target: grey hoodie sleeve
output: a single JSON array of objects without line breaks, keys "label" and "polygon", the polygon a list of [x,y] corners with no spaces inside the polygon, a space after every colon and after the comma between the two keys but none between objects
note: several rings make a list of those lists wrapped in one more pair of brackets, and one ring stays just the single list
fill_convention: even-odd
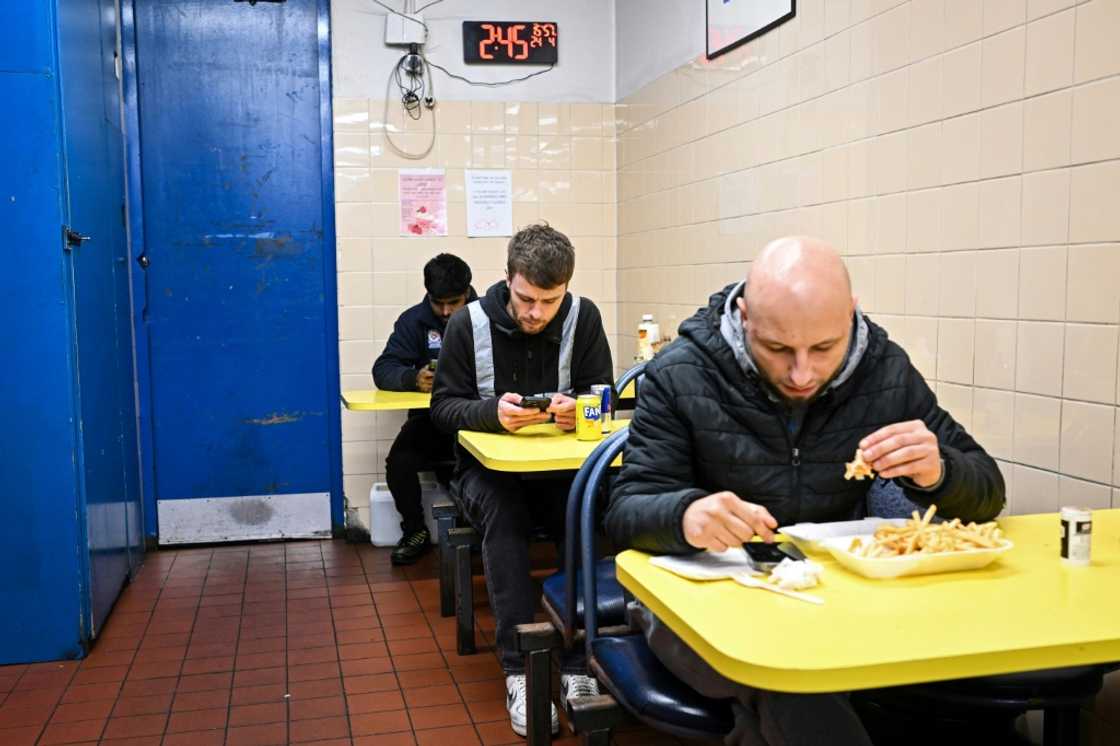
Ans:
[{"label": "grey hoodie sleeve", "polygon": [[708,493],[697,487],[692,466],[692,440],[686,423],[679,418],[676,409],[678,400],[671,388],[668,372],[652,362],[647,368],[638,403],[631,425],[621,473],[613,486],[611,502],[605,518],[606,531],[616,544],[655,553],[687,553],[699,551],[685,541],[682,525],[684,512],[690,504]]}]

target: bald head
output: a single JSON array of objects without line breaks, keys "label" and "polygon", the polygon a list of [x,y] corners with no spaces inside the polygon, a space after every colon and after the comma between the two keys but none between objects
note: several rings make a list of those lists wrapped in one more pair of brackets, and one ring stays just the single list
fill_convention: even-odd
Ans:
[{"label": "bald head", "polygon": [[756,313],[764,313],[772,309],[781,312],[808,305],[838,304],[842,309],[850,304],[852,296],[850,278],[844,264],[836,250],[825,241],[813,237],[796,236],[777,239],[768,244],[753,263],[747,279],[746,296],[748,305]]},{"label": "bald head", "polygon": [[825,241],[809,237],[788,237],[773,241],[765,247],[751,267],[744,295],[738,302],[753,358],[767,379],[783,397],[793,400],[806,400],[818,394],[836,372],[843,361],[848,346],[855,303],[847,270],[837,251]]}]

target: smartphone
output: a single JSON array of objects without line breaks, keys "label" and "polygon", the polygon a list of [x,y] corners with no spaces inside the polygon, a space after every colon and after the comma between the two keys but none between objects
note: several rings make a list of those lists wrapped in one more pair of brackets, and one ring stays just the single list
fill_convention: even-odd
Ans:
[{"label": "smartphone", "polygon": [[430,359],[427,367],[429,371],[434,372],[436,371],[437,363],[437,359]]},{"label": "smartphone", "polygon": [[543,412],[546,411],[551,404],[551,398],[546,396],[523,396],[519,406],[523,409],[536,409]]},{"label": "smartphone", "polygon": [[757,541],[744,542],[743,547],[747,554],[750,564],[760,571],[769,572],[788,556],[779,549],[778,545]]}]

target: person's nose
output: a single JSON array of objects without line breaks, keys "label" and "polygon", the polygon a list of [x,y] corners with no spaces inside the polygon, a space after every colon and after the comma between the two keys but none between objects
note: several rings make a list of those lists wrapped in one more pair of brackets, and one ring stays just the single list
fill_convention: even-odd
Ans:
[{"label": "person's nose", "polygon": [[812,382],[812,371],[809,362],[807,352],[797,352],[795,356],[794,362],[790,377],[792,385],[799,388],[807,387]]}]

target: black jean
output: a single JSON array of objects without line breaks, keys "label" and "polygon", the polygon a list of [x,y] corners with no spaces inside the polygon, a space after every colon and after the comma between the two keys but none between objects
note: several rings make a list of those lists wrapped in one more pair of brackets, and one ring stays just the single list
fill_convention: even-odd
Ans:
[{"label": "black jean", "polygon": [[449,462],[453,457],[454,436],[442,432],[435,427],[427,413],[410,415],[403,425],[388,453],[386,460],[386,481],[394,500],[395,507],[402,518],[401,526],[405,535],[425,529],[421,487],[418,474],[423,471],[447,472],[450,468],[437,462]]},{"label": "black jean", "polygon": [[[472,463],[456,476],[454,491],[467,518],[481,536],[481,548],[490,606],[496,620],[496,636],[500,662],[506,674],[524,674],[524,656],[516,650],[514,633],[517,624],[533,623],[538,591],[530,575],[529,542],[534,528],[543,526],[557,542],[563,554],[564,513],[572,475],[556,478],[493,471]],[[586,673],[586,666],[582,646],[576,646],[576,651],[564,654],[561,664],[561,673]]]}]

